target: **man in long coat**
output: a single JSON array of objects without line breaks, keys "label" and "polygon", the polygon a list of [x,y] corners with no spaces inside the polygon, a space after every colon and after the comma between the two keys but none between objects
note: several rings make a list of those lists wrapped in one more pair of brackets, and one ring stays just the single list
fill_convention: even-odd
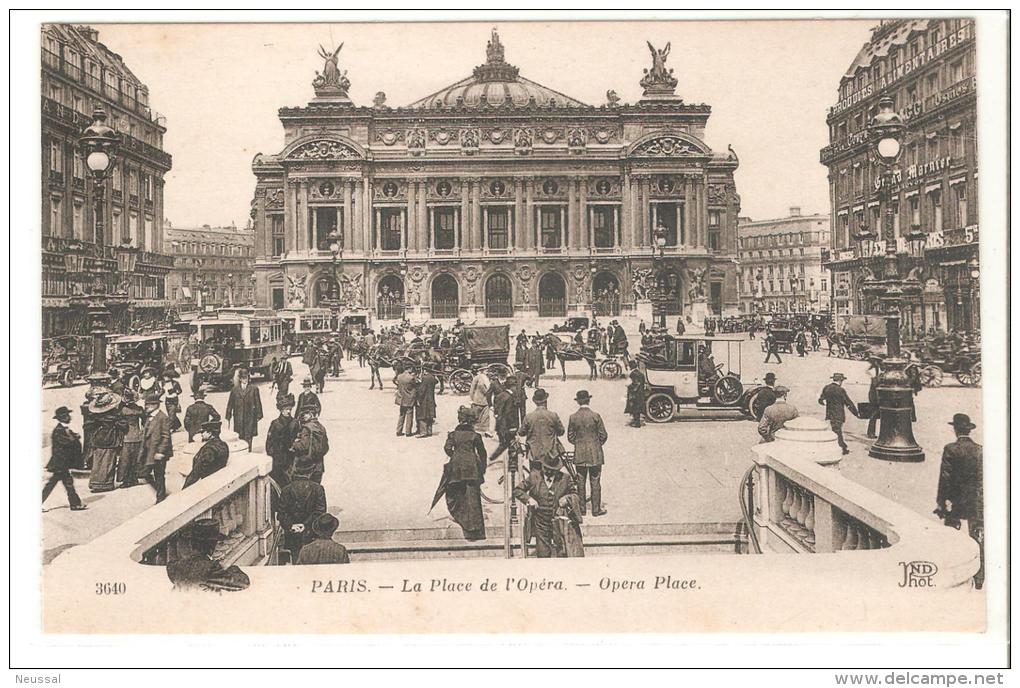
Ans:
[{"label": "man in long coat", "polygon": [[539,384],[541,375],[545,373],[545,368],[540,339],[536,337],[531,340],[531,346],[527,349],[524,359],[524,372],[530,386],[537,388]]},{"label": "man in long coat", "polygon": [[629,376],[630,382],[627,389],[625,412],[632,418],[628,425],[639,428],[642,426],[642,417],[645,411],[645,404],[648,385],[646,376],[639,367],[636,361],[629,362],[630,371]]},{"label": "man in long coat", "polygon": [[218,542],[224,539],[217,522],[212,518],[195,520],[187,529],[194,555],[168,563],[166,568],[168,577],[174,585],[174,590],[219,592],[244,590],[250,586],[250,579],[236,564],[224,569],[219,562],[213,560],[212,556]]},{"label": "man in long coat", "polygon": [[396,436],[405,436],[410,437],[414,435],[415,378],[414,374],[408,369],[399,366],[395,380],[396,388],[394,403],[400,408],[396,430]]},{"label": "man in long coat", "polygon": [[415,390],[415,415],[417,423],[417,437],[422,438],[431,437],[436,415],[436,406],[435,389],[437,382],[436,376],[427,368],[423,365],[417,380]]},{"label": "man in long coat", "polygon": [[983,588],[984,574],[983,481],[983,448],[969,437],[975,426],[967,414],[958,413],[953,416],[952,424],[957,439],[944,447],[937,494],[937,508],[935,512],[944,520],[945,525],[959,529],[966,520],[970,536],[979,543],[980,567],[974,579],[976,589]]},{"label": "man in long coat", "polygon": [[842,429],[846,419],[844,408],[849,408],[855,417],[859,417],[858,409],[842,386],[842,382],[846,379],[844,374],[836,372],[832,377],[833,381],[824,387],[818,400],[818,404],[826,406],[826,414],[825,419],[830,422],[830,427],[837,436],[838,442],[844,455],[849,454],[849,449],[844,439]]},{"label": "man in long coat", "polygon": [[490,462],[494,460],[509,448],[510,443],[514,438],[520,425],[519,407],[512,387],[500,384],[493,400],[493,411],[496,417],[495,424],[496,434],[499,440],[499,444],[489,457]]},{"label": "man in long coat", "polygon": [[290,551],[293,563],[297,561],[303,546],[309,539],[311,525],[319,515],[326,512],[327,504],[324,488],[311,478],[317,470],[316,464],[304,456],[295,462],[292,481],[282,489],[277,505],[277,515],[284,534],[284,548]]},{"label": "man in long coat", "polygon": [[526,392],[527,378],[523,370],[523,363],[519,364],[515,364],[515,369],[507,379],[507,386],[513,394],[514,400],[517,406],[519,420],[515,425],[517,428],[526,416],[527,412],[526,407],[527,397]]},{"label": "man in long coat", "polygon": [[72,466],[77,466],[82,452],[82,446],[80,438],[68,425],[71,419],[71,410],[65,406],[61,406],[56,412],[54,417],[58,422],[51,435],[51,457],[45,469],[51,474],[42,491],[42,501],[45,502],[57,483],[62,483],[66,491],[70,509],[74,511],[83,510],[87,508],[82,502],[75,489],[70,470]]},{"label": "man in long coat", "polygon": [[547,409],[548,394],[543,388],[535,389],[532,400],[536,405],[536,409],[527,415],[517,434],[526,437],[528,443],[532,467],[537,466],[546,458],[552,456],[558,456],[562,450],[562,445],[559,439],[566,431],[558,414]]},{"label": "man in long coat", "polygon": [[294,416],[299,419],[306,408],[314,408],[317,414],[321,414],[321,403],[316,393],[312,390],[313,384],[311,377],[306,376],[302,383],[303,390],[298,397],[294,411]]},{"label": "man in long coat", "polygon": [[238,383],[231,389],[225,414],[225,419],[229,422],[233,418],[233,429],[247,444],[250,452],[252,449],[252,440],[258,433],[258,423],[264,417],[258,388],[250,383],[250,373],[245,369],[241,369],[238,373]]},{"label": "man in long coat", "polygon": [[221,421],[218,419],[205,421],[202,427],[204,444],[194,456],[192,470],[186,478],[183,487],[186,488],[202,479],[211,475],[226,466],[229,459],[229,446],[220,439]]},{"label": "man in long coat", "polygon": [[151,474],[152,484],[156,492],[156,503],[163,501],[167,495],[165,476],[166,465],[173,452],[171,441],[170,422],[168,417],[160,408],[160,396],[153,395],[146,398],[145,403],[145,408],[147,416],[144,427],[141,452],[145,470]]},{"label": "man in long coat", "polygon": [[574,446],[574,462],[578,475],[578,491],[582,516],[586,511],[586,487],[590,480],[592,511],[592,516],[597,517],[606,513],[601,501],[601,473],[604,462],[603,444],[609,439],[603,420],[599,414],[589,408],[591,396],[586,390],[581,390],[575,395],[575,400],[581,408],[569,417],[567,435],[568,439]]},{"label": "man in long coat", "polygon": [[529,517],[531,521],[531,529],[536,541],[536,557],[541,558],[563,557],[567,554],[561,538],[557,537],[556,526],[556,510],[569,504],[571,495],[576,496],[576,489],[573,481],[561,470],[563,465],[562,460],[555,456],[546,456],[540,464],[532,468],[527,479],[514,488],[514,498],[529,505]]},{"label": "man in long coat", "polygon": [[291,447],[295,464],[311,462],[315,469],[310,478],[320,484],[324,471],[324,457],[329,450],[328,436],[325,428],[318,420],[318,412],[314,409],[310,408],[303,411],[301,419],[302,426]]}]

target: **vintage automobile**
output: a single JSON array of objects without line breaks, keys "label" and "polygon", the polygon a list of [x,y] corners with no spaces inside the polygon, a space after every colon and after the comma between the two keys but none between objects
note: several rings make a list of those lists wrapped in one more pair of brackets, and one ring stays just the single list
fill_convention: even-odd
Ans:
[{"label": "vintage automobile", "polygon": [[856,316],[841,316],[834,331],[829,334],[828,339],[831,347],[835,348],[839,356],[856,360],[865,360],[874,355],[884,354],[886,337],[886,321],[884,317],[873,315],[858,315]]},{"label": "vintage automobile", "polygon": [[589,318],[586,316],[573,316],[567,318],[562,325],[557,324],[552,326],[551,330],[554,332],[575,332],[587,330],[591,325]]},{"label": "vintage automobile", "polygon": [[917,364],[918,379],[923,386],[931,388],[942,386],[945,373],[952,374],[958,382],[965,386],[978,386],[981,382],[981,352],[980,343],[955,346],[948,340],[938,342],[930,341],[922,343],[908,354]]},{"label": "vintage automobile", "polygon": [[[776,343],[776,347],[779,352],[793,353],[795,342],[797,332],[785,321],[774,321],[767,327],[767,332],[773,336]],[[761,348],[763,352],[767,352],[767,345],[764,336],[761,341]]]},{"label": "vintage automobile", "polygon": [[241,368],[248,369],[251,373],[269,379],[273,357],[281,359],[286,355],[283,343],[283,322],[269,310],[258,310],[252,315],[230,315],[224,314],[206,315],[191,322],[191,368],[194,377],[193,386],[204,383],[220,387],[231,385],[235,370]]},{"label": "vintage automobile", "polygon": [[153,368],[157,377],[161,376],[164,369],[172,363],[176,364],[181,372],[187,369],[191,359],[186,352],[186,335],[178,331],[160,330],[150,333],[121,335],[113,337],[108,341],[108,372],[114,380],[118,380],[128,387],[137,391],[142,372],[146,368]]},{"label": "vintage automobile", "polygon": [[91,357],[90,338],[86,336],[70,335],[65,335],[49,339],[44,341],[44,354],[42,376],[44,385],[54,383],[64,387],[72,386],[77,380],[87,377],[91,370]]},{"label": "vintage automobile", "polygon": [[[676,420],[752,418],[751,405],[760,386],[756,385],[746,388],[740,378],[741,348],[743,337],[719,335],[715,336],[691,336],[669,337],[664,342],[664,350],[658,355],[649,355],[643,351],[636,358],[648,381],[645,409],[648,420],[655,423],[664,423]],[[714,354],[720,353],[725,348],[726,363],[715,364]]]},{"label": "vintage automobile", "polygon": [[559,362],[561,369],[561,379],[566,380],[565,363],[571,361],[579,361],[584,360],[589,366],[590,375],[600,374],[603,379],[615,379],[623,376],[624,366],[621,358],[615,355],[606,356],[599,350],[586,344],[579,345],[575,340],[576,335],[569,332],[555,330],[545,335],[545,346],[552,346],[555,358]]}]

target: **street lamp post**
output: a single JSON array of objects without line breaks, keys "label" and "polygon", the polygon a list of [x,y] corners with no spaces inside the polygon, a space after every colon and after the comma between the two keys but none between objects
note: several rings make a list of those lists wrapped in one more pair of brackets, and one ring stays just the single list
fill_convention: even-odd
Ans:
[{"label": "street lamp post", "polygon": [[[105,182],[115,165],[115,156],[120,144],[120,136],[105,123],[107,115],[101,106],[94,110],[92,122],[77,141],[83,152],[86,165],[93,179],[94,221],[94,237],[101,261],[104,232],[103,206],[105,197]],[[106,304],[106,292],[105,275],[100,272],[96,277],[87,296],[88,312],[92,342],[92,375],[104,375],[107,371],[107,358],[106,343],[110,313]]]},{"label": "street lamp post", "polygon": [[880,277],[872,277],[865,280],[863,286],[864,293],[875,296],[886,317],[887,357],[882,361],[877,388],[880,412],[880,435],[869,451],[869,456],[890,461],[917,462],[924,460],[924,453],[914,438],[912,428],[913,388],[906,371],[909,361],[902,357],[900,347],[900,310],[907,295],[920,292],[919,283],[911,276],[903,277],[900,273],[894,230],[894,214],[892,190],[892,168],[899,157],[904,126],[902,118],[894,111],[892,98],[884,97],[879,101],[879,110],[869,125],[869,132],[876,156],[882,167],[880,190],[880,200],[884,205],[882,236],[886,244]]},{"label": "street lamp post", "polygon": [[656,303],[658,310],[660,327],[666,328],[666,316],[665,309],[666,299],[664,283],[666,277],[663,272],[664,258],[664,249],[666,245],[668,232],[665,226],[659,223],[654,230],[654,239],[658,251],[655,258],[656,268]]},{"label": "street lamp post", "polygon": [[338,261],[342,272],[343,234],[335,228],[327,235],[331,256],[332,282],[330,300],[331,321],[334,329],[339,329],[339,313],[343,306],[343,295],[338,276]]}]

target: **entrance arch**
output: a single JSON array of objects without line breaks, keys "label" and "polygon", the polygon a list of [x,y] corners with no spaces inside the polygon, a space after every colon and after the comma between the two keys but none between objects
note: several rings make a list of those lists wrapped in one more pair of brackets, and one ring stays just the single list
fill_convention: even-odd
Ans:
[{"label": "entrance arch", "polygon": [[404,284],[401,278],[395,275],[388,275],[379,280],[377,287],[376,301],[377,307],[377,316],[380,320],[395,319],[403,319],[405,310]]},{"label": "entrance arch", "polygon": [[491,318],[507,318],[513,316],[513,304],[512,285],[508,276],[502,273],[496,273],[488,278],[485,285],[485,316]]},{"label": "entrance arch", "polygon": [[459,292],[458,285],[454,277],[446,272],[437,276],[434,280],[431,287],[431,315],[433,319],[455,318],[459,317]]},{"label": "entrance arch", "polygon": [[545,273],[539,282],[539,317],[565,317],[567,312],[566,284],[562,276],[555,272]]},{"label": "entrance arch", "polygon": [[614,317],[620,315],[620,284],[618,279],[612,272],[598,272],[595,277],[593,283],[592,305],[596,316]]}]

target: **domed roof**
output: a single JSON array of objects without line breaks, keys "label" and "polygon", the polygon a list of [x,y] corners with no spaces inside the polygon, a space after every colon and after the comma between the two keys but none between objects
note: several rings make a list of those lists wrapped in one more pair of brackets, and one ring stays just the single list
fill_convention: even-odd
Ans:
[{"label": "domed roof", "polygon": [[412,103],[412,108],[461,107],[473,108],[498,107],[555,107],[590,108],[587,104],[547,87],[519,76],[519,68],[504,62],[504,49],[494,28],[487,49],[487,62],[475,68],[473,75]]}]

